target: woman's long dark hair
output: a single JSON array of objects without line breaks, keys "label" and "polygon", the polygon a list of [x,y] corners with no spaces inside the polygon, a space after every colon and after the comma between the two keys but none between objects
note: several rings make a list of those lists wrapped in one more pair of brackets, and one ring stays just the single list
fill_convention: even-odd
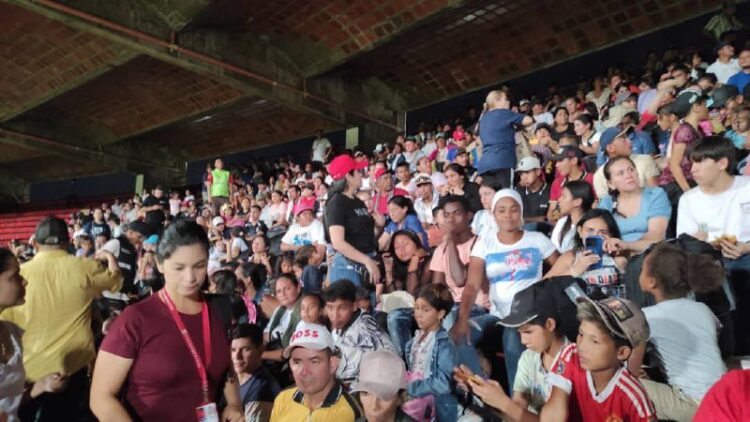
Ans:
[{"label": "woman's long dark hair", "polygon": [[467,177],[466,172],[464,167],[456,163],[449,164],[451,165],[446,166],[444,170],[443,171],[444,173],[448,171],[449,170],[454,172],[458,174],[462,179],[464,183],[464,186],[467,182]]},{"label": "woman's long dark hair", "polygon": [[[563,188],[568,190],[571,194],[574,200],[577,199],[582,199],[581,207],[584,213],[590,210],[595,200],[595,195],[591,186],[587,181],[573,181],[565,184]],[[559,243],[562,244],[564,238],[572,227],[572,217],[569,215],[559,235]]]},{"label": "woman's long dark hair", "polygon": [[[393,274],[394,280],[401,282],[405,284],[408,274],[408,262],[401,261],[396,255],[394,246],[396,237],[403,235],[407,237],[417,246],[417,250],[424,249],[419,235],[408,229],[397,230],[392,236],[389,247],[389,251],[393,259],[394,263]],[[426,258],[429,263],[429,256]]]},{"label": "woman's long dark hair", "polygon": [[399,195],[397,196],[393,196],[388,202],[388,204],[393,204],[401,208],[406,208],[407,210],[406,215],[416,215],[416,212],[414,208],[413,202],[410,198],[403,196]]},{"label": "woman's long dark hair", "polygon": [[604,220],[609,232],[609,236],[613,238],[621,238],[619,227],[611,213],[607,210],[596,208],[598,209],[592,209],[583,214],[576,226],[575,243],[575,247],[579,248],[583,247],[583,241],[578,231],[587,221],[598,218]]}]

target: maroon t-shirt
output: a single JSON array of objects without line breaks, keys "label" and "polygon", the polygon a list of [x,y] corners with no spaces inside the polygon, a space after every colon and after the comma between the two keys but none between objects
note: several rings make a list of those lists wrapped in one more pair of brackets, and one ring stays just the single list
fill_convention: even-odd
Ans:
[{"label": "maroon t-shirt", "polygon": [[[201,384],[195,362],[167,308],[156,294],[125,309],[121,316],[117,318],[101,345],[101,350],[129,359],[134,359],[124,390],[125,404],[133,417],[147,421],[197,421],[195,409],[202,403]],[[211,330],[212,360],[208,369],[209,389],[214,401],[222,388],[230,365],[230,350],[224,327],[218,314],[210,312]],[[201,357],[205,361],[201,313],[194,315],[179,314]]]}]

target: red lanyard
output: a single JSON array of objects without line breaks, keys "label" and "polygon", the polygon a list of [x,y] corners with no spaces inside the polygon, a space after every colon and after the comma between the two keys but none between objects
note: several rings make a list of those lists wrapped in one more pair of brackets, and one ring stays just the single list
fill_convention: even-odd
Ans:
[{"label": "red lanyard", "polygon": [[206,362],[204,366],[197,349],[192,340],[180,316],[179,315],[173,302],[164,289],[160,291],[160,297],[167,307],[173,320],[177,326],[180,333],[194,360],[198,374],[201,380],[201,385],[205,404],[209,402],[209,388],[206,368],[210,366],[211,358],[211,343],[210,339],[211,335],[209,315],[207,303],[204,300],[202,308],[202,326],[204,349],[205,358]]}]

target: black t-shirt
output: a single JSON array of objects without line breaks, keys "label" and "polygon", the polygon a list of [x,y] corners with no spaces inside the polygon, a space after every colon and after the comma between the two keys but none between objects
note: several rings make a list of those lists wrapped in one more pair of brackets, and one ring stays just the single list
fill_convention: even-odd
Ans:
[{"label": "black t-shirt", "polygon": [[343,226],[345,230],[345,240],[360,252],[367,253],[371,253],[377,251],[377,245],[374,233],[374,219],[369,213],[365,204],[357,198],[350,198],[342,194],[336,194],[327,202],[325,216],[326,238],[330,243],[330,237],[328,227],[336,225]]},{"label": "black t-shirt", "polygon": [[537,192],[532,192],[526,188],[519,187],[517,190],[522,198],[524,210],[523,215],[526,218],[546,216],[548,208],[548,204],[550,196],[551,186],[547,183]]},{"label": "black t-shirt", "polygon": [[96,221],[92,221],[87,231],[89,235],[92,239],[101,234],[105,234],[108,240],[111,238],[111,230],[106,222],[97,223]]},{"label": "black t-shirt", "polygon": [[146,214],[145,222],[153,228],[157,228],[161,226],[165,219],[165,214],[163,210],[169,210],[169,205],[168,201],[165,197],[157,198],[152,195],[146,198],[143,203],[143,207],[150,207],[156,205],[161,205],[163,209],[159,210],[149,211]]}]

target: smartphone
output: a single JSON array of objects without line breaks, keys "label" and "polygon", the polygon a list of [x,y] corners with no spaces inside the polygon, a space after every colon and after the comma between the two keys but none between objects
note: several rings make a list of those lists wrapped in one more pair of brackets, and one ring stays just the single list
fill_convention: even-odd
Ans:
[{"label": "smartphone", "polygon": [[602,236],[587,236],[584,241],[584,246],[585,250],[589,250],[593,253],[599,256],[600,259],[597,263],[590,265],[589,270],[597,269],[602,267],[603,244],[604,240]]}]

